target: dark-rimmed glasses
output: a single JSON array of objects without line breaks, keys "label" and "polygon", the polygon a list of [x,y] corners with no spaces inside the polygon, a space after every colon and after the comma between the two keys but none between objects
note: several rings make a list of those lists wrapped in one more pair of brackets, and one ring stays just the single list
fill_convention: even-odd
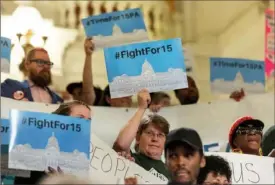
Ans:
[{"label": "dark-rimmed glasses", "polygon": [[47,61],[40,59],[34,59],[29,61],[34,62],[40,67],[48,66],[51,67],[53,66],[53,63],[49,61]]}]

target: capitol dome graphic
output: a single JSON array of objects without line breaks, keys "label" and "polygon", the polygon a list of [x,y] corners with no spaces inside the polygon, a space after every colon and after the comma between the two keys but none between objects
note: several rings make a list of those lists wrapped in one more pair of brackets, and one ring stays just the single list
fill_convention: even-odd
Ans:
[{"label": "capitol dome graphic", "polygon": [[215,79],[215,80],[211,82],[211,87],[213,90],[214,91],[231,93],[236,90],[240,90],[242,87],[245,91],[249,92],[256,93],[261,93],[265,91],[265,85],[262,83],[255,81],[253,81],[253,83],[246,83],[241,72],[239,70],[236,74],[234,81],[226,81],[223,79]]},{"label": "capitol dome graphic", "polygon": [[125,96],[129,96],[138,93],[141,89],[146,88],[151,92],[163,91],[168,90],[174,89],[187,88],[187,76],[183,69],[179,68],[170,68],[165,72],[155,72],[153,67],[147,59],[145,59],[141,67],[141,74],[138,76],[131,76],[124,74],[120,76],[116,76],[109,84],[112,98],[122,97]]},{"label": "capitol dome graphic", "polygon": [[114,24],[112,30],[112,35],[106,36],[101,35],[93,36],[93,41],[95,45],[96,48],[103,48],[113,46],[125,45],[126,44],[140,42],[149,40],[147,31],[144,29],[135,29],[131,32],[127,33],[124,33],[118,24]]},{"label": "capitol dome graphic", "polygon": [[59,144],[54,132],[53,132],[51,137],[49,138],[47,143],[44,149],[34,149],[31,145],[27,143],[23,145],[21,144],[14,146],[11,151],[9,157],[9,168],[27,170],[42,171],[47,170],[49,166],[53,168],[57,169],[58,165],[65,173],[79,175],[88,173],[89,169],[89,160],[87,154],[86,154],[75,149],[74,151],[70,152],[62,152],[60,149]]}]

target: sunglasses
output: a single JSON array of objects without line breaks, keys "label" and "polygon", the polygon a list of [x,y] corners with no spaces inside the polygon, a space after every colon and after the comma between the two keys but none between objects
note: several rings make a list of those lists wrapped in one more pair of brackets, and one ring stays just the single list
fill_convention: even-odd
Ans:
[{"label": "sunglasses", "polygon": [[52,67],[53,65],[53,63],[49,61],[47,61],[40,59],[34,59],[29,61],[34,62],[40,67],[42,67],[46,65]]},{"label": "sunglasses", "polygon": [[255,134],[262,135],[262,129],[258,128],[239,128],[236,132],[237,135],[242,135]]}]

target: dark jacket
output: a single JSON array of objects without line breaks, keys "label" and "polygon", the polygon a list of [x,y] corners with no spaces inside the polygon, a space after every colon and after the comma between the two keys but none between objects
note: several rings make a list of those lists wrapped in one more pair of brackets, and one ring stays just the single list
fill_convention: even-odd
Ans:
[{"label": "dark jacket", "polygon": [[[2,83],[1,84],[1,96],[14,99],[14,93],[18,91],[22,91],[24,93],[24,97],[22,98],[26,98],[30,101],[34,101],[32,96],[28,81],[26,80],[22,82],[16,81],[18,80],[7,79]],[[54,104],[63,103],[63,99],[56,94],[47,87],[46,88],[50,95],[52,99],[52,104]]]},{"label": "dark jacket", "polygon": [[35,171],[31,171],[30,177],[28,178],[19,177],[15,177],[14,183],[15,185],[18,184],[38,184],[42,178],[43,178],[47,175],[46,174],[45,172]]}]

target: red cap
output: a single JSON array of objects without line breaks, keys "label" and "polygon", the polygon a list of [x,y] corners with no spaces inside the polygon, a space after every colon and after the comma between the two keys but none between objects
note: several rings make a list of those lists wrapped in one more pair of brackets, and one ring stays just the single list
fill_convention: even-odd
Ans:
[{"label": "red cap", "polygon": [[235,149],[236,147],[233,143],[235,135],[235,133],[238,127],[242,124],[246,122],[246,124],[248,120],[249,121],[250,119],[252,124],[256,124],[262,127],[264,127],[264,123],[262,121],[255,119],[254,119],[250,116],[246,116],[242,117],[233,122],[233,124],[230,129],[229,134],[229,143],[231,147],[231,149]]}]

